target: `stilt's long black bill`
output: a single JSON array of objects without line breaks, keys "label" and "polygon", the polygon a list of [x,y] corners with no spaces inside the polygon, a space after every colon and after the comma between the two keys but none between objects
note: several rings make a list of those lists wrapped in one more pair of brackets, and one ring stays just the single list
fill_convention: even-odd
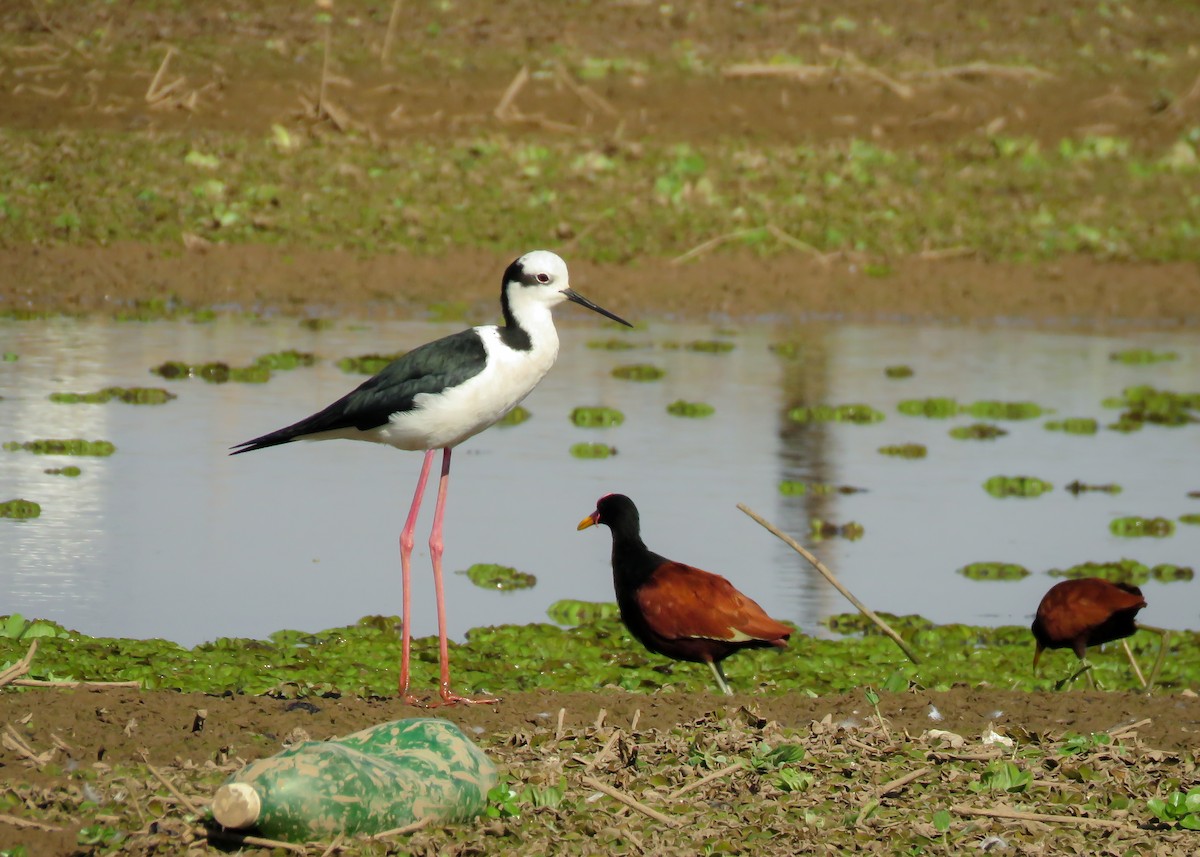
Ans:
[{"label": "stilt's long black bill", "polygon": [[613,313],[597,305],[579,294],[572,289],[563,290],[563,294],[571,301],[581,305],[622,324],[633,328],[632,324]]}]

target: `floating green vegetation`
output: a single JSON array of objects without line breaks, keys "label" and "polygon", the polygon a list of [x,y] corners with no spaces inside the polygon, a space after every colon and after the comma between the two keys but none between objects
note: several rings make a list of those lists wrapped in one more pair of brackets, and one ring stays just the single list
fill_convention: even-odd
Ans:
[{"label": "floating green vegetation", "polygon": [[466,301],[456,300],[451,301],[435,302],[427,307],[427,313],[430,320],[438,322],[465,321],[471,306]]},{"label": "floating green vegetation", "polygon": [[621,425],[624,421],[624,414],[618,410],[602,406],[581,406],[571,410],[570,419],[575,425],[581,427],[608,427]]},{"label": "floating green vegetation", "polygon": [[924,444],[914,443],[906,443],[902,444],[886,445],[877,449],[880,454],[896,457],[911,459],[924,459],[927,455],[927,449]]},{"label": "floating green vegetation", "polygon": [[1194,575],[1193,569],[1169,564],[1161,564],[1151,567],[1132,559],[1126,558],[1115,562],[1086,562],[1064,569],[1052,569],[1047,572],[1048,576],[1075,579],[1093,577],[1098,577],[1114,582],[1142,585],[1152,578],[1163,583],[1192,580]]},{"label": "floating green vegetation", "polygon": [[809,536],[817,542],[827,539],[840,537],[853,542],[865,536],[865,529],[861,524],[852,521],[843,525],[839,525],[816,518],[811,518]]},{"label": "floating green vegetation", "polygon": [[884,414],[865,404],[847,404],[834,406],[825,404],[811,406],[800,406],[789,410],[787,414],[788,418],[796,422],[846,422],[858,424],[867,424],[876,423],[884,420]]},{"label": "floating green vegetation", "polygon": [[785,480],[779,483],[778,487],[781,494],[788,496],[800,496],[808,494],[819,495],[825,495],[837,493],[842,494],[852,494],[861,492],[865,490],[851,486],[841,486],[825,483],[811,483],[800,481]]},{"label": "floating green vegetation", "polygon": [[402,351],[390,354],[379,354],[375,353],[343,358],[337,360],[335,365],[344,372],[353,374],[376,375],[392,362],[407,353]]},{"label": "floating green vegetation", "polygon": [[564,626],[576,626],[619,617],[619,606],[614,602],[592,602],[570,599],[556,601],[547,608],[547,614],[551,621]]},{"label": "floating green vegetation", "polygon": [[61,468],[46,468],[43,472],[49,475],[59,475],[72,478],[80,476],[82,472],[81,468],[73,465],[69,465]]},{"label": "floating green vegetation", "polygon": [[687,343],[684,347],[687,350],[695,352],[720,354],[733,351],[736,346],[734,343],[724,340],[696,340]]},{"label": "floating green vegetation", "polygon": [[[821,619],[820,623],[834,632],[844,635],[882,636],[882,631],[877,625],[865,616],[858,612],[831,615]],[[909,638],[916,632],[933,630],[939,626],[916,614],[899,615],[884,611],[875,611],[877,615],[902,637]]]},{"label": "floating green vegetation", "polygon": [[146,322],[168,320],[187,320],[197,323],[207,323],[215,320],[216,312],[209,308],[192,308],[185,305],[176,297],[165,298],[137,299],[130,306],[117,310],[113,315],[114,320],[124,322]]},{"label": "floating green vegetation", "polygon": [[949,430],[949,435],[955,439],[970,440],[992,440],[1008,434],[1007,430],[999,426],[988,423],[973,423],[969,425],[955,427]]},{"label": "floating green vegetation", "polygon": [[510,427],[522,424],[532,417],[531,413],[521,405],[517,405],[496,423],[497,426],[505,426]]},{"label": "floating green vegetation", "polygon": [[1179,354],[1173,351],[1157,352],[1149,349],[1139,348],[1133,348],[1110,353],[1110,360],[1128,364],[1144,365],[1178,360]]},{"label": "floating green vegetation", "polygon": [[611,372],[612,376],[619,379],[643,382],[657,381],[666,375],[665,369],[649,364],[629,364],[613,368]]},{"label": "floating green vegetation", "polygon": [[617,351],[624,351],[644,347],[638,344],[619,337],[612,337],[605,339],[589,340],[586,345],[590,349],[596,350]]},{"label": "floating green vegetation", "polygon": [[994,476],[985,481],[983,488],[991,495],[998,498],[1011,497],[1025,497],[1030,498],[1037,497],[1053,489],[1053,484],[1034,477],[1020,476]]},{"label": "floating green vegetation", "polygon": [[665,408],[669,414],[676,416],[691,418],[700,418],[707,417],[715,413],[715,408],[707,403],[697,402],[688,402],[681,399],[670,404]]},{"label": "floating green vegetation", "polygon": [[914,376],[914,370],[910,367],[906,365],[894,365],[885,367],[884,372],[886,378],[893,379],[902,379]]},{"label": "floating green vegetation", "polygon": [[772,353],[780,357],[788,359],[797,359],[803,355],[805,347],[804,343],[798,342],[780,342],[769,344],[768,350]]},{"label": "floating green vegetation", "polygon": [[4,450],[12,451],[23,450],[38,454],[89,456],[103,457],[112,455],[116,450],[115,444],[102,440],[88,441],[80,439],[41,439],[36,441],[18,442],[14,441],[6,442],[3,446]]},{"label": "floating green vegetation", "polygon": [[1168,794],[1166,798],[1153,797],[1146,800],[1146,808],[1158,821],[1169,828],[1180,828],[1193,831],[1200,831],[1200,786],[1189,789],[1186,793],[1176,790]]},{"label": "floating green vegetation", "polygon": [[7,351],[0,354],[0,362],[4,362],[9,363],[19,361],[19,355],[14,352]]},{"label": "floating green vegetation", "polygon": [[603,443],[592,443],[585,442],[572,445],[569,451],[573,457],[584,459],[604,459],[617,454],[617,450],[615,448]]},{"label": "floating green vegetation", "polygon": [[1045,412],[1041,406],[1030,402],[1006,402],[990,400],[982,400],[963,406],[962,411],[978,419],[999,420],[1025,420],[1037,418]]},{"label": "floating green vegetation", "polygon": [[966,565],[956,571],[971,580],[1019,580],[1029,575],[1030,571],[1021,565],[1009,563],[995,562],[977,562]]},{"label": "floating green vegetation", "polygon": [[904,415],[940,419],[950,418],[958,415],[961,409],[959,403],[955,399],[947,397],[933,397],[929,398],[905,400],[898,404],[898,411]]},{"label": "floating green vegetation", "polygon": [[243,383],[265,383],[270,379],[271,371],[268,366],[257,363],[244,367],[232,367],[227,363],[218,361],[201,364],[189,364],[179,361],[168,361],[149,370],[167,380],[185,379],[194,377],[212,383],[238,382]]},{"label": "floating green vegetation", "polygon": [[127,387],[109,387],[90,393],[77,393],[61,392],[51,393],[48,398],[51,402],[67,404],[84,403],[89,404],[104,403],[114,400],[131,404],[163,404],[176,398],[176,395],[162,388]]},{"label": "floating green vegetation", "polygon": [[1092,418],[1068,418],[1063,420],[1052,420],[1044,423],[1044,429],[1052,431],[1059,431],[1070,434],[1081,435],[1093,435],[1097,433],[1099,426],[1098,421]]},{"label": "floating green vegetation", "polygon": [[283,351],[267,353],[255,358],[255,365],[263,366],[272,371],[287,371],[303,367],[310,367],[317,361],[314,354],[307,352],[302,352],[292,349]]},{"label": "floating green vegetation", "polygon": [[1118,422],[1110,427],[1116,430],[1131,431],[1146,423],[1174,427],[1196,422],[1197,418],[1193,411],[1200,410],[1200,393],[1183,394],[1157,389],[1144,385],[1124,389],[1121,396],[1104,400],[1104,406],[1123,409]]},{"label": "floating green vegetation", "polygon": [[1099,492],[1113,494],[1119,494],[1122,490],[1121,486],[1114,483],[1095,485],[1084,484],[1078,480],[1074,480],[1063,488],[1076,496],[1082,493],[1093,492]]},{"label": "floating green vegetation", "polygon": [[482,563],[472,565],[463,572],[474,585],[481,588],[508,591],[533,588],[537,581],[534,575],[519,571],[514,568],[496,564],[486,564]]},{"label": "floating green vegetation", "polygon": [[1149,518],[1134,516],[1128,516],[1115,519],[1110,523],[1109,529],[1113,535],[1130,538],[1139,537],[1148,537],[1161,538],[1173,535],[1175,528],[1174,522],[1169,519],[1161,517]]},{"label": "floating green vegetation", "polygon": [[313,317],[315,318],[307,318],[299,320],[298,325],[304,329],[315,332],[329,329],[334,326],[334,322],[330,319]]},{"label": "floating green vegetation", "polygon": [[42,507],[36,502],[22,499],[14,499],[8,501],[0,502],[0,517],[18,519],[28,519],[40,516]]},{"label": "floating green vegetation", "polygon": [[1188,513],[1178,517],[1180,523],[1191,525],[1200,525],[1200,513]]}]

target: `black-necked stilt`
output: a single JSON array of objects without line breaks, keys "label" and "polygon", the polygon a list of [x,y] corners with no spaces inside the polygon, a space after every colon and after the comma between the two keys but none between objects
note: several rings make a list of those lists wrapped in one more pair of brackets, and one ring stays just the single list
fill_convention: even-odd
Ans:
[{"label": "black-necked stilt", "polygon": [[567,267],[562,259],[550,251],[533,251],[515,260],[504,273],[500,300],[504,325],[478,326],[423,345],[400,357],[350,393],[319,412],[285,428],[237,445],[233,455],[293,441],[342,438],[387,444],[405,450],[426,451],[413,501],[400,538],[402,573],[402,653],[399,690],[408,703],[418,702],[409,692],[410,630],[410,557],[414,544],[413,533],[435,450],[443,449],[441,475],[429,545],[435,581],[440,648],[442,703],[498,701],[460,697],[451,690],[441,561],[443,553],[442,527],[452,448],[497,422],[531,392],[555,362],[560,345],[550,310],[562,301],[572,301],[630,327],[627,321],[587,300],[570,288]]},{"label": "black-necked stilt", "polygon": [[722,576],[667,559],[649,550],[641,539],[638,509],[627,496],[611,493],[599,499],[595,511],[578,524],[579,531],[598,524],[609,526],[613,539],[612,564],[615,590],[621,618],[632,635],[651,651],[678,660],[708,664],[724,694],[732,695],[720,662],[742,648],[785,647],[792,629],[771,618],[757,603],[743,594]]}]

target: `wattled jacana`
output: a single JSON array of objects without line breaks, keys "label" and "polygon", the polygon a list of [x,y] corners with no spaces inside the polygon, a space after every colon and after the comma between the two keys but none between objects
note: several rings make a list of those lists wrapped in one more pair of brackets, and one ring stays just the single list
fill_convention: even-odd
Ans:
[{"label": "wattled jacana", "polygon": [[1036,676],[1038,663],[1045,649],[1071,648],[1080,660],[1080,670],[1057,684],[1058,688],[1092,667],[1086,660],[1086,648],[1131,636],[1140,628],[1136,621],[1137,613],[1147,605],[1139,587],[1123,583],[1113,583],[1100,578],[1084,578],[1063,581],[1052,587],[1041,600],[1031,629],[1036,641],[1033,669]]},{"label": "wattled jacana", "polygon": [[792,629],[770,618],[758,604],[737,590],[725,577],[667,559],[649,550],[641,539],[638,509],[627,496],[611,493],[599,499],[595,511],[578,524],[580,530],[599,524],[609,526],[613,539],[612,562],[614,584],[621,617],[629,632],[650,651],[678,660],[708,664],[722,692],[732,695],[720,662],[742,648],[785,647]]}]

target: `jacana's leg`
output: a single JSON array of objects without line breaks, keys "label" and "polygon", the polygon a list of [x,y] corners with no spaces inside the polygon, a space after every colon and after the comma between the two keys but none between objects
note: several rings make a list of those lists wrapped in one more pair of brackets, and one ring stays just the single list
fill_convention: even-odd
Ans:
[{"label": "jacana's leg", "polygon": [[450,683],[448,641],[442,567],[443,545],[442,527],[444,509],[448,485],[451,456],[451,448],[445,448],[443,452],[443,462],[432,530],[429,543],[434,575],[439,636],[439,650],[441,674],[440,691],[443,704],[452,705],[460,702],[489,704],[498,702],[500,699],[487,697],[475,699],[460,696],[451,690]]},{"label": "jacana's leg", "polygon": [[414,545],[414,531],[423,495],[431,468],[434,450],[430,450],[426,452],[410,511],[400,537],[400,546],[402,570],[402,651],[399,684],[399,692],[404,701],[409,704],[420,704],[418,699],[409,693],[411,632],[411,555]]},{"label": "jacana's leg", "polygon": [[725,695],[732,697],[733,693],[727,682],[720,664],[716,661],[709,661],[707,662],[720,688]]}]

